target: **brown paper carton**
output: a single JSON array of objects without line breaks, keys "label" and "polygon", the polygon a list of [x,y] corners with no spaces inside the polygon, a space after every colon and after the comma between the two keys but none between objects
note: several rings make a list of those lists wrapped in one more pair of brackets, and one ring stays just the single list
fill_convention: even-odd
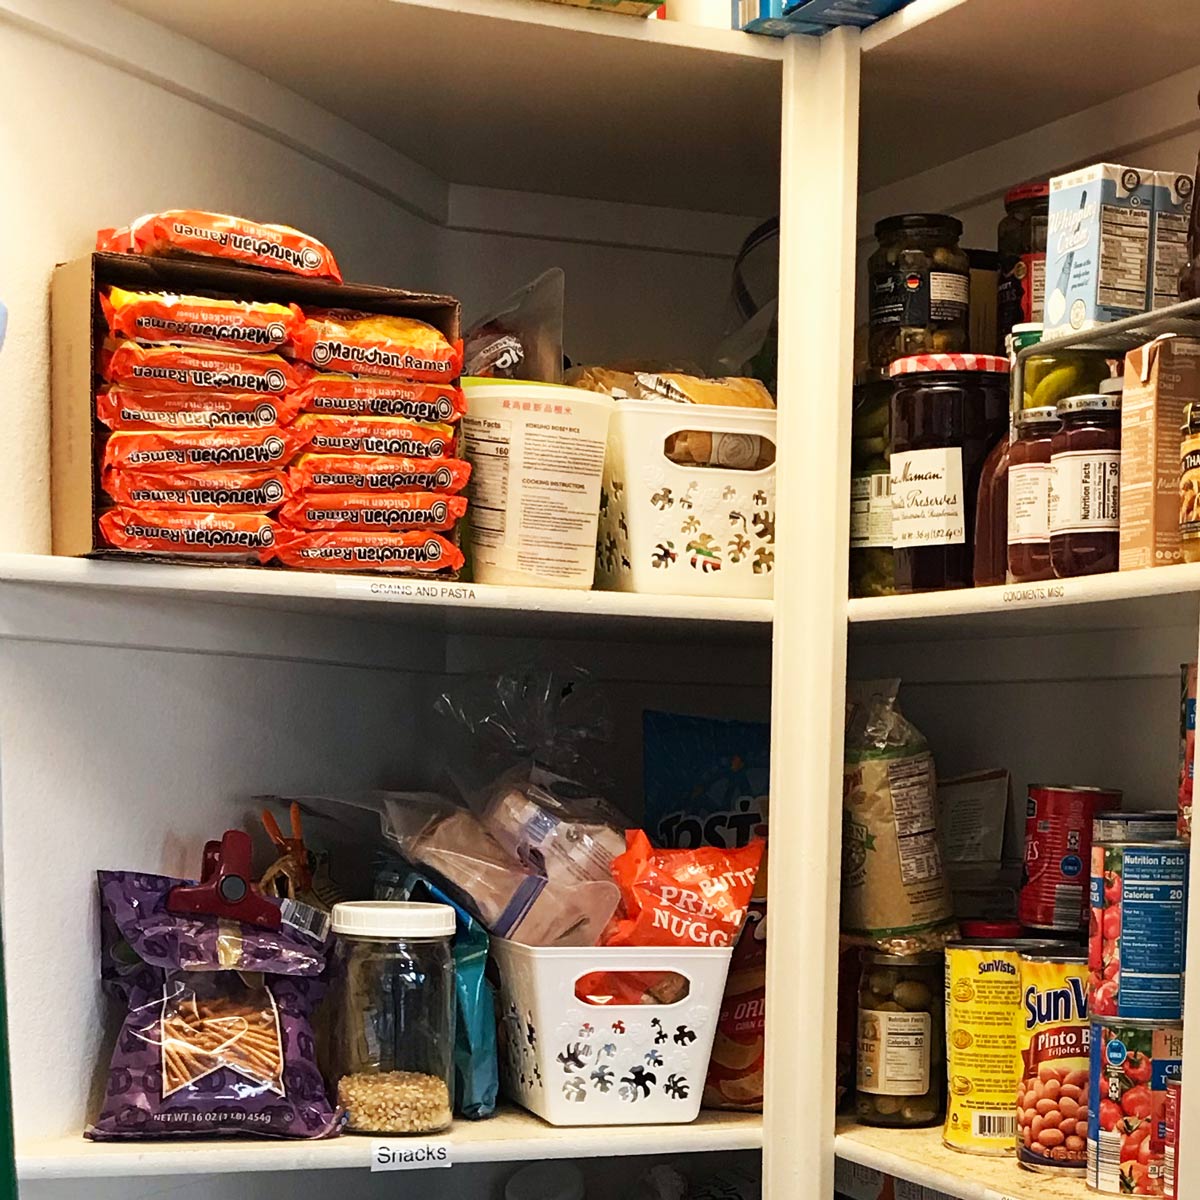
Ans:
[{"label": "brown paper carton", "polygon": [[1170,565],[1181,561],[1179,526],[1179,477],[1181,432],[1184,404],[1200,401],[1200,339],[1166,334],[1128,353],[1125,360],[1125,384],[1122,402],[1120,493],[1120,570]]}]

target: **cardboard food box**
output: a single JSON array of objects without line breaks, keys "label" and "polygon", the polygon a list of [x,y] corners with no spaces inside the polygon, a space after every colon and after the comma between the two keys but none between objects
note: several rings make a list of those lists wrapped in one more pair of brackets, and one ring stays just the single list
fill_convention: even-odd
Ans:
[{"label": "cardboard food box", "polygon": [[53,553],[60,555],[184,562],[194,565],[230,565],[206,562],[203,557],[136,554],[104,546],[96,522],[108,499],[99,488],[98,465],[107,428],[96,420],[97,353],[109,332],[97,299],[98,291],[114,284],[130,290],[161,291],[241,300],[294,302],[304,309],[345,308],[417,318],[439,329],[453,344],[460,339],[460,305],[454,298],[367,285],[340,284],[227,263],[121,254],[97,253],[57,266],[51,284],[51,425]]},{"label": "cardboard food box", "polygon": [[1120,524],[1120,570],[1170,565],[1181,561],[1179,525],[1180,500],[1179,491],[1181,428],[1184,407],[1187,402],[1200,402],[1200,339],[1166,334],[1126,354],[1125,379],[1121,417]]},{"label": "cardboard food box", "polygon": [[1160,171],[1155,173],[1155,197],[1152,240],[1153,282],[1152,309],[1159,309],[1179,302],[1180,277],[1189,260],[1187,238],[1193,204],[1194,179],[1189,175]]}]

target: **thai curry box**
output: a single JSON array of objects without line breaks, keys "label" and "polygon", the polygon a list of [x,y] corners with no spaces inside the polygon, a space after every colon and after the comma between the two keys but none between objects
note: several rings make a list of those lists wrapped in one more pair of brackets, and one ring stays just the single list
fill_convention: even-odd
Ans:
[{"label": "thai curry box", "polygon": [[225,262],[100,252],[56,267],[51,288],[52,521],[54,554],[225,565],[253,565],[455,578],[463,564],[459,533],[470,467],[460,456],[458,423],[462,415],[460,305],[453,297],[317,279]]}]

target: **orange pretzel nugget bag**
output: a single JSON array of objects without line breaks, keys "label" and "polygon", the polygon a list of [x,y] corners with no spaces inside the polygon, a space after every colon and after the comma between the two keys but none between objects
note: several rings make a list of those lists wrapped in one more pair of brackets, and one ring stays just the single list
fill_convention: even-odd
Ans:
[{"label": "orange pretzel nugget bag", "polygon": [[466,411],[465,397],[460,388],[447,384],[433,384],[381,377],[317,373],[303,386],[299,394],[304,412],[352,416],[392,416],[421,422],[450,423],[457,422]]},{"label": "orange pretzel nugget bag", "polygon": [[110,435],[104,448],[103,469],[130,468],[146,472],[197,472],[213,469],[262,469],[286,465],[299,447],[299,438],[290,427],[259,429],[152,430],[140,432],[118,432]]},{"label": "orange pretzel nugget bag", "polygon": [[314,532],[281,527],[275,541],[275,557],[287,567],[323,570],[371,570],[387,572],[431,572],[460,569],[465,561],[462,552],[448,540],[432,532],[416,531],[406,532],[356,531]]},{"label": "orange pretzel nugget bag", "polygon": [[323,243],[289,226],[259,223],[240,217],[199,210],[183,209],[144,215],[123,228],[99,230],[97,237],[96,250],[150,255],[216,257],[252,266],[285,271],[307,277],[329,279],[341,284],[342,276],[331,252]]},{"label": "orange pretzel nugget bag", "polygon": [[99,300],[111,334],[149,343],[184,343],[251,352],[268,352],[281,348],[305,319],[298,305],[267,302],[254,302],[165,293],[133,292],[113,285],[106,294],[100,293]]},{"label": "orange pretzel nugget bag", "polygon": [[299,413],[299,403],[293,394],[270,394],[203,392],[143,392],[122,387],[112,387],[98,393],[96,399],[96,417],[114,431],[137,431],[153,429],[246,428],[263,428],[290,424]]},{"label": "orange pretzel nugget bag", "polygon": [[306,414],[297,419],[295,427],[304,439],[305,447],[312,452],[431,458],[452,455],[456,448],[456,437],[451,427],[444,425],[421,425],[395,417],[364,417]]},{"label": "orange pretzel nugget bag", "polygon": [[314,493],[286,504],[280,513],[280,520],[289,527],[326,530],[394,530],[417,529],[449,530],[466,512],[467,498],[422,492],[392,494]]},{"label": "orange pretzel nugget bag", "polygon": [[145,346],[133,341],[106,342],[99,354],[98,368],[107,381],[134,390],[157,392],[214,391],[265,394],[282,394],[293,390],[306,380],[311,372],[303,365],[290,362],[276,354],[259,354],[174,345]]},{"label": "orange pretzel nugget bag", "polygon": [[462,345],[452,346],[443,334],[428,323],[406,316],[364,313],[350,310],[329,310],[310,314],[292,339],[294,355],[322,370],[377,376],[389,376],[434,382],[450,382],[462,372]]},{"label": "orange pretzel nugget bag", "polygon": [[216,471],[191,474],[185,472],[146,473],[124,470],[110,470],[101,476],[101,487],[117,505],[163,509],[198,509],[212,511],[262,513],[283,503],[290,495],[290,485],[285,472],[279,469],[258,472]]},{"label": "orange pretzel nugget bag", "polygon": [[266,561],[275,540],[275,525],[265,513],[244,514],[223,512],[121,508],[108,509],[100,516],[98,524],[105,542],[113,548],[134,552],[174,555],[183,554],[238,560]]},{"label": "orange pretzel nugget bag", "polygon": [[296,460],[289,470],[296,493],[306,496],[313,492],[389,492],[428,491],[450,494],[461,492],[467,484],[472,469],[466,461],[452,458],[373,457],[306,453]]}]

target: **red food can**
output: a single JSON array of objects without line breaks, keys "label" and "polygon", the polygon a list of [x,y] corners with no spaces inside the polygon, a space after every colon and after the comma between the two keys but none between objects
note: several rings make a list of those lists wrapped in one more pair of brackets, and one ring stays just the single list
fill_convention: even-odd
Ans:
[{"label": "red food can", "polygon": [[1023,880],[1018,902],[1018,916],[1023,927],[1074,933],[1087,927],[1089,914],[1089,887],[1093,816],[1098,811],[1121,808],[1122,794],[1119,790],[1074,786],[1030,785],[1028,791]]},{"label": "red food can", "polygon": [[1164,1164],[1164,1195],[1172,1200],[1178,1200],[1176,1181],[1178,1177],[1179,1161],[1179,1134],[1181,1091],[1181,1078],[1172,1078],[1167,1080],[1167,1087],[1165,1111]]}]

